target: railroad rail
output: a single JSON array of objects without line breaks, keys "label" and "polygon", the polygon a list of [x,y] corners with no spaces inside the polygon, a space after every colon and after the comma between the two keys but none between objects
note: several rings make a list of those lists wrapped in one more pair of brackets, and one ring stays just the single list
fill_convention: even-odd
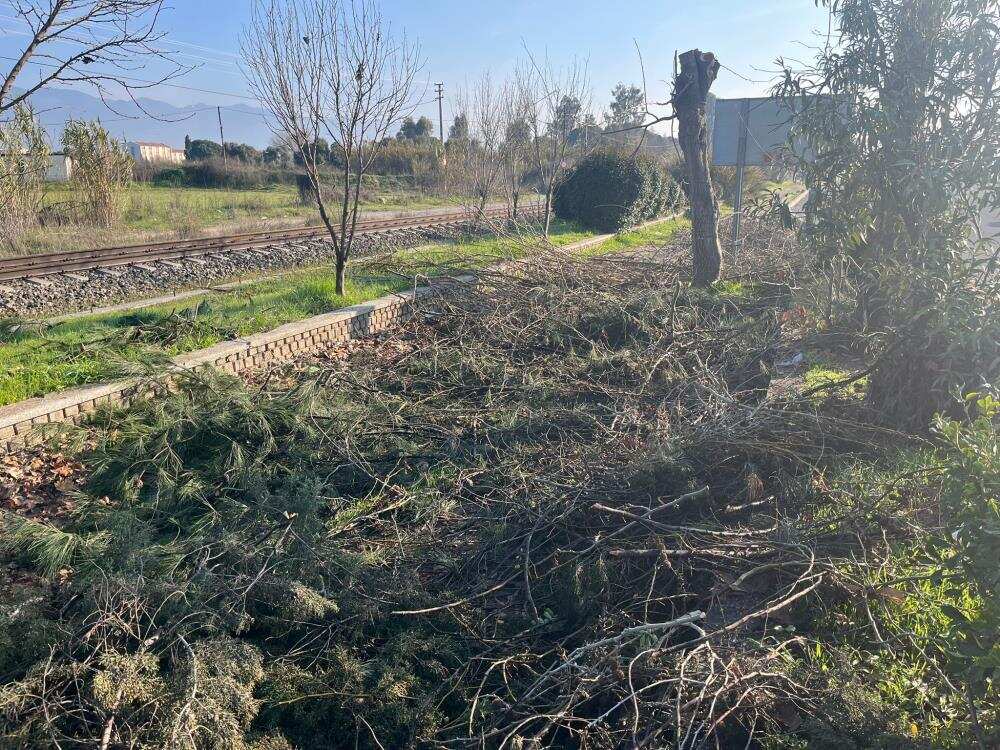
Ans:
[{"label": "railroad rail", "polygon": [[[7,257],[0,259],[0,281],[39,277],[161,261],[175,261],[202,256],[245,251],[275,245],[319,239],[328,234],[324,226],[309,226],[307,227],[186,240],[176,240],[124,246]],[[357,234],[366,235],[411,229],[456,226],[472,221],[472,214],[465,210],[443,213],[358,221]],[[485,216],[493,219],[507,217],[508,208],[487,208]],[[527,207],[526,212],[537,211],[537,205]]]}]

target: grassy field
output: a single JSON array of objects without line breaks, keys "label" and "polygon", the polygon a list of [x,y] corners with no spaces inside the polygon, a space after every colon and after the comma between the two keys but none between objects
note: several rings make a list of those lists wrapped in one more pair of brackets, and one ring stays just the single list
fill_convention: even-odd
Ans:
[{"label": "grassy field", "polygon": [[782,198],[787,199],[795,196],[802,192],[805,188],[802,183],[792,180],[786,180],[782,181],[768,181],[764,183],[764,189],[770,192],[778,191]]},{"label": "grassy field", "polygon": [[[18,248],[0,247],[0,254],[15,252],[41,252],[90,248],[163,239],[171,239],[260,230],[277,226],[292,226],[319,222],[318,213],[314,206],[301,204],[296,187],[277,185],[257,190],[214,189],[182,187],[163,187],[137,182],[129,188],[122,225],[111,229],[103,229],[71,221],[62,225],[40,226],[30,231],[20,242]],[[408,188],[387,186],[369,192],[363,199],[362,209],[366,211],[412,210],[453,205],[456,201]],[[80,199],[72,183],[53,183],[48,186],[43,205],[50,216],[73,216],[72,205]]]},{"label": "grassy field", "polygon": [[[46,330],[22,329],[12,332],[0,322],[0,406],[67,388],[114,379],[130,371],[133,363],[153,357],[189,352],[226,340],[260,332],[294,321],[411,288],[416,275],[429,276],[475,266],[524,253],[530,244],[515,240],[479,239],[471,241],[426,245],[395,254],[389,264],[356,264],[349,268],[348,290],[344,298],[335,295],[333,270],[327,267],[302,270],[276,279],[253,282],[230,294],[212,294],[130,312],[83,317],[57,324]],[[581,251],[589,255],[618,251],[667,241],[685,221],[675,220],[613,238],[604,244]],[[556,221],[551,238],[553,246],[567,245],[591,237],[593,233]]]}]

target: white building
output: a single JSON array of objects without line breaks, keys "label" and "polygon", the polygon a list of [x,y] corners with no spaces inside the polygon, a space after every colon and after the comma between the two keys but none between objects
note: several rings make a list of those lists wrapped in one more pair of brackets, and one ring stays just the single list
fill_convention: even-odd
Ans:
[{"label": "white building", "polygon": [[73,172],[73,159],[63,152],[54,152],[49,155],[49,165],[46,171],[44,179],[49,182],[64,182],[71,179]]},{"label": "white building", "polygon": [[127,149],[136,162],[182,163],[186,160],[184,150],[174,148],[162,143],[146,142],[127,142]]}]

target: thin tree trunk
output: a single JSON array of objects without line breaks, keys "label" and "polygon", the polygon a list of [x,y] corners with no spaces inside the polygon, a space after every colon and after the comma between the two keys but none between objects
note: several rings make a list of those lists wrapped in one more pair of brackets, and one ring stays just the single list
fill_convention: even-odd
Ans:
[{"label": "thin tree trunk", "polygon": [[476,224],[481,225],[485,222],[485,215],[488,199],[488,195],[484,190],[479,197],[480,199],[477,208]]},{"label": "thin tree trunk", "polygon": [[343,296],[345,293],[345,280],[347,260],[341,253],[338,253],[335,260],[336,277],[335,288],[335,293],[339,296]]},{"label": "thin tree trunk", "polygon": [[679,141],[686,163],[693,233],[693,283],[698,286],[708,286],[719,279],[722,262],[720,242],[718,233],[719,211],[710,176],[706,107],[709,90],[717,75],[720,65],[713,55],[696,49],[680,54],[680,71],[675,81],[673,104],[679,124]]},{"label": "thin tree trunk", "polygon": [[314,164],[311,167],[307,165],[307,171],[314,194],[315,199],[321,219],[327,230],[333,242],[335,255],[338,257],[342,254],[342,235],[338,234],[337,230],[327,210],[325,198],[323,193],[318,171]]},{"label": "thin tree trunk", "polygon": [[552,200],[553,189],[551,183],[546,190],[544,202],[544,237],[549,238],[551,226]]}]

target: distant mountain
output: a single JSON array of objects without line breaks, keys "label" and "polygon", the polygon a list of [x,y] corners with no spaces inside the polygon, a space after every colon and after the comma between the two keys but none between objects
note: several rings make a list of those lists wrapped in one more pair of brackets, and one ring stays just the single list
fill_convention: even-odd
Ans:
[{"label": "distant mountain", "polygon": [[[123,100],[102,101],[99,97],[74,89],[53,86],[41,90],[32,96],[30,101],[51,139],[53,147],[58,148],[65,122],[70,119],[100,120],[112,134],[130,141],[147,141],[162,142],[177,148],[183,147],[185,134],[194,139],[203,138],[219,141],[218,113],[214,104],[197,104],[181,107],[153,99],[137,97],[137,101]],[[259,108],[245,104],[223,105],[222,116],[226,142],[242,142],[261,148],[268,144],[272,133],[267,126],[267,115]]]}]

